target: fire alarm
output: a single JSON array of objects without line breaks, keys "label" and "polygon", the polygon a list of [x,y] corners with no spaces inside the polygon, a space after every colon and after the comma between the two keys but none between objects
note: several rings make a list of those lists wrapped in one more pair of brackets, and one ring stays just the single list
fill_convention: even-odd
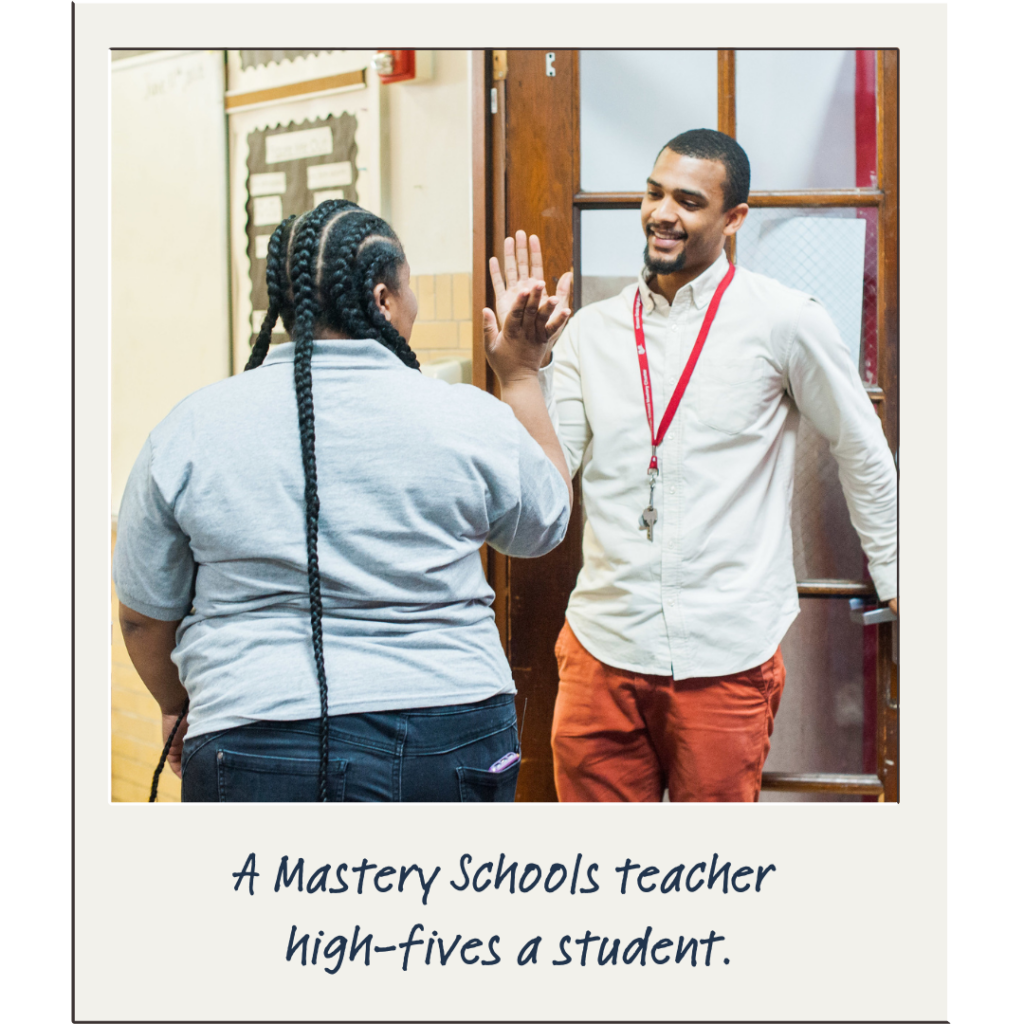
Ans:
[{"label": "fire alarm", "polygon": [[432,76],[432,51],[402,50],[380,50],[373,58],[372,65],[382,84],[405,83],[415,83],[429,80]]}]

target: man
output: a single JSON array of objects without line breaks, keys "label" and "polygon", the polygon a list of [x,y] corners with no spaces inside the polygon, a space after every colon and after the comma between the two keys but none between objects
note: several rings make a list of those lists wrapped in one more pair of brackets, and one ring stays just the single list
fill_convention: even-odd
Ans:
[{"label": "man", "polygon": [[[896,477],[892,457],[850,355],[823,307],[814,298],[728,263],[724,243],[739,230],[748,211],[749,165],[743,149],[727,135],[701,128],[675,137],[660,151],[641,206],[645,267],[637,283],[573,316],[542,375],[571,474],[583,463],[582,490],[585,508],[584,561],[556,647],[560,679],[551,739],[560,801],[661,801],[666,784],[672,801],[755,801],[785,678],[779,644],[798,611],[790,523],[796,431],[801,413],[828,439],[879,597],[896,608]],[[506,240],[506,271],[510,280],[543,276],[538,240],[530,239],[533,267],[528,275],[525,234]],[[497,260],[490,261],[501,316],[506,298]],[[558,301],[568,302],[568,279],[558,285]]]}]

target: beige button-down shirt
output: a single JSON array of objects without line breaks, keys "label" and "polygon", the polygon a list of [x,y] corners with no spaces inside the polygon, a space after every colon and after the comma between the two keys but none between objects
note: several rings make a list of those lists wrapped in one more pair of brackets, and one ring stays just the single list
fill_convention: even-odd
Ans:
[{"label": "beige button-down shirt", "polygon": [[540,378],[572,474],[582,465],[582,492],[586,516],[583,541],[584,564],[567,608],[568,622],[585,648],[602,662],[623,669],[682,678],[729,674],[761,664],[773,653],[798,611],[790,521],[796,436],[800,413],[807,416],[830,443],[854,527],[858,532],[879,597],[883,602],[897,596],[896,472],[881,427],[848,350],[823,307],[811,297],[740,267],[724,296],[692,378],[658,454],[660,471],[653,500],[659,514],[651,543],[637,522],[649,499],[647,471],[651,450],[632,324],[632,303],[640,286],[657,426],[691,351],[711,297],[729,266],[725,256],[678,293],[671,304],[650,289],[643,276],[615,297],[589,305],[573,316]]}]

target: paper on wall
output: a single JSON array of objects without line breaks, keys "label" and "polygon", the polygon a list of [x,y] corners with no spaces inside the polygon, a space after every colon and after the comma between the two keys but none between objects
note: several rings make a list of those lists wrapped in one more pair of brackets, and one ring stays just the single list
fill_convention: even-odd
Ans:
[{"label": "paper on wall", "polygon": [[315,128],[267,136],[266,141],[266,163],[270,164],[330,154],[335,147],[330,125]]},{"label": "paper on wall", "polygon": [[256,197],[253,202],[254,208],[254,222],[255,226],[272,225],[277,226],[283,218],[282,202],[279,195]]},{"label": "paper on wall", "polygon": [[346,198],[343,189],[330,189],[314,192],[313,195],[314,207],[327,200],[337,199],[341,200]]},{"label": "paper on wall", "polygon": [[251,197],[285,193],[287,186],[286,174],[283,172],[254,173],[249,178],[248,190]]},{"label": "paper on wall", "polygon": [[351,185],[353,181],[353,174],[351,161],[344,161],[312,165],[307,167],[307,186],[310,191],[314,191]]},{"label": "paper on wall", "polygon": [[268,244],[272,234],[263,234],[261,235],[256,235],[254,239],[255,245],[255,250],[254,254],[256,259],[266,259],[268,254]]}]

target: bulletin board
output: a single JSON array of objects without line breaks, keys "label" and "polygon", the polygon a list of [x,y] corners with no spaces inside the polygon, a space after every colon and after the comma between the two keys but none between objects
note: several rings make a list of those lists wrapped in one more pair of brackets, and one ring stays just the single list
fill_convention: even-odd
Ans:
[{"label": "bulletin board", "polygon": [[[229,51],[227,98],[230,158],[230,236],[233,315],[233,372],[241,372],[266,312],[268,302],[265,281],[267,245],[274,228],[286,217],[301,214],[327,199],[344,197],[378,214],[382,213],[382,167],[381,96],[378,79],[369,65],[374,51]],[[284,328],[278,323],[273,341],[285,340]]]}]

